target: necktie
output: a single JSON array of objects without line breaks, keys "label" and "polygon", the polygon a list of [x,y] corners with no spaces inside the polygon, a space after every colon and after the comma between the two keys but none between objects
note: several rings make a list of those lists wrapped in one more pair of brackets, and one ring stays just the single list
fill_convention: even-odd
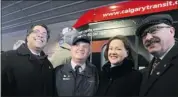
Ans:
[{"label": "necktie", "polygon": [[80,65],[76,65],[75,68],[76,77],[80,72],[79,69],[82,67]]},{"label": "necktie", "polygon": [[75,68],[75,77],[76,75],[75,79],[75,83],[74,90],[75,94],[74,92],[75,96],[78,96],[79,92],[78,94],[79,90],[80,89],[78,89],[80,85],[81,77],[79,75],[80,71],[78,70],[82,67],[80,65],[76,65]]},{"label": "necktie", "polygon": [[158,58],[156,58],[152,66],[151,74],[152,74],[154,70],[155,70],[157,66],[160,62],[161,60]]}]

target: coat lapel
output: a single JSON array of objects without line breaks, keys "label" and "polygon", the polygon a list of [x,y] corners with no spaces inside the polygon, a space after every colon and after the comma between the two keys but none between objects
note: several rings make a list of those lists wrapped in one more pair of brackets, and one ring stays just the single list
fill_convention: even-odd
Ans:
[{"label": "coat lapel", "polygon": [[151,68],[152,70],[152,65],[154,61],[155,58],[153,58],[153,59],[146,70],[143,74],[143,80],[140,93],[140,96],[144,96],[144,95],[147,91],[149,86],[148,85],[149,82],[148,82],[150,74]]},{"label": "coat lapel", "polygon": [[157,67],[152,74],[153,75],[149,75],[151,70],[152,65],[155,58],[153,59],[149,67],[149,69],[146,73],[145,85],[143,86],[144,88],[142,92],[143,95],[145,95],[156,81],[161,76],[170,68],[172,64],[171,64],[172,62],[171,61],[175,58],[173,57],[178,56],[178,51],[177,53],[178,48],[178,44],[176,43],[175,45],[168,53],[161,61],[159,65]]}]

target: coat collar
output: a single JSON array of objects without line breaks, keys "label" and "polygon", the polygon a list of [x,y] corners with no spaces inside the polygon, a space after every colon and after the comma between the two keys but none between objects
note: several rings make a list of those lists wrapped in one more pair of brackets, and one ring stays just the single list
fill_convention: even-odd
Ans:
[{"label": "coat collar", "polygon": [[133,61],[126,58],[127,59],[124,59],[122,64],[111,68],[111,64],[112,63],[108,62],[105,64],[104,64],[102,68],[104,73],[106,73],[106,75],[108,75],[110,77],[115,77],[116,78],[124,75],[125,74],[126,74],[132,71],[134,65]]},{"label": "coat collar", "polygon": [[[84,76],[90,77],[93,76],[94,69],[93,71],[94,64],[93,66],[90,62],[86,61],[86,66],[84,70],[84,72],[83,70],[80,74]],[[71,62],[68,62],[65,66],[64,64],[62,71],[65,72],[74,73],[74,71],[71,65]]]},{"label": "coat collar", "polygon": [[[29,49],[28,50],[27,44],[22,44],[17,50],[18,54],[22,55],[26,56],[24,55],[29,55],[31,59],[33,59],[33,55]],[[47,58],[47,54],[46,56],[45,53],[42,51],[40,54],[42,55],[38,58],[42,59]]]}]

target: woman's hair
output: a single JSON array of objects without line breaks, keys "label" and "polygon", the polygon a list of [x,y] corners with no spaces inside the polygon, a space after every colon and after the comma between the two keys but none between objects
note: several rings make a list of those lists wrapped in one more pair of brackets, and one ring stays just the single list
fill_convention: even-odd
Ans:
[{"label": "woman's hair", "polygon": [[127,38],[127,37],[120,35],[116,35],[118,36],[115,36],[109,39],[106,45],[106,48],[104,54],[105,59],[108,60],[108,54],[109,46],[111,42],[111,41],[116,40],[114,39],[121,40],[123,42],[124,46],[125,50],[126,49],[128,56],[129,57],[125,57],[128,59],[134,61],[133,58],[132,53],[133,51],[131,47],[128,39]]}]

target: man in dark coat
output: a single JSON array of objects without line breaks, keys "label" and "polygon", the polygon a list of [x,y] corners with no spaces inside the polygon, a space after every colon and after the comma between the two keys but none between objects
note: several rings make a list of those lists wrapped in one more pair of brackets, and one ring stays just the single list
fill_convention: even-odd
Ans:
[{"label": "man in dark coat", "polygon": [[156,14],[158,15],[153,15],[149,16],[144,19],[143,19],[136,32],[136,35],[142,39],[142,42],[144,46],[148,51],[150,53],[154,56],[149,66],[146,70],[144,74],[143,81],[140,92],[140,96],[152,96],[156,97],[171,96],[178,96],[178,77],[177,79],[178,71],[178,44],[177,39],[176,41],[174,37],[175,33],[175,30],[173,26],[172,27],[173,21],[173,20],[171,16],[167,14]]},{"label": "man in dark coat", "polygon": [[45,46],[49,38],[49,31],[46,25],[42,24],[37,24],[39,25],[34,25],[29,28],[28,33],[26,39],[26,43],[21,45],[17,50],[12,50],[5,52],[1,54],[2,58],[1,73],[1,92],[2,96],[23,96],[27,97],[32,96],[38,97],[36,96],[53,96],[54,90],[54,86],[53,71],[53,67],[42,50]]}]

